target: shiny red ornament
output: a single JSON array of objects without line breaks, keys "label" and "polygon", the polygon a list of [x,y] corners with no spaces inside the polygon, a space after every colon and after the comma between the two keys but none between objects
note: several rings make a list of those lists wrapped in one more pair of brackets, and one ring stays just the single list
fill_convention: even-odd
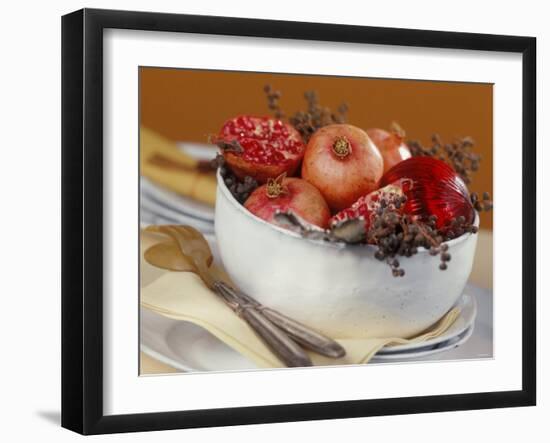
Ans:
[{"label": "shiny red ornament", "polygon": [[422,220],[426,220],[433,215],[437,216],[436,227],[444,231],[452,219],[463,216],[468,223],[474,222],[475,210],[470,200],[469,192],[466,185],[460,176],[445,162],[429,157],[413,157],[397,164],[384,174],[380,182],[380,186],[385,186],[401,179],[410,179],[413,185],[404,191],[407,199],[403,209],[404,213],[408,214]]}]

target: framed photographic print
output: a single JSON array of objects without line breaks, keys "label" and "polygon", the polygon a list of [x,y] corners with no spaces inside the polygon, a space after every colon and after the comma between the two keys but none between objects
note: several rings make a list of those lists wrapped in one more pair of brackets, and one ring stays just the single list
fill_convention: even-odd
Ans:
[{"label": "framed photographic print", "polygon": [[535,405],[536,397],[536,273],[535,38],[200,16],[84,9],[62,17],[63,298],[62,311],[62,426],[84,434],[92,434]]}]

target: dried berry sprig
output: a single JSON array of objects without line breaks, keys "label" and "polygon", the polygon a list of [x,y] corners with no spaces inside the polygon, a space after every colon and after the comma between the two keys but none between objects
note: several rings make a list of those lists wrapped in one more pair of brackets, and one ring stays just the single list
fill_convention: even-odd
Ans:
[{"label": "dried berry sprig", "polygon": [[413,156],[430,156],[446,162],[459,174],[466,184],[470,184],[473,173],[479,170],[479,166],[481,159],[480,155],[472,151],[474,143],[471,137],[462,137],[450,143],[443,143],[439,135],[434,134],[431,139],[431,146],[427,147],[422,145],[419,141],[414,140],[406,142]]},{"label": "dried berry sprig", "polygon": [[242,181],[227,167],[224,157],[220,154],[217,154],[216,158],[212,160],[211,166],[215,169],[220,168],[220,174],[222,177],[227,188],[239,203],[243,204],[254,190],[259,186],[258,182],[253,178],[247,175]]},{"label": "dried berry sprig", "polygon": [[474,192],[470,194],[470,198],[471,202],[475,209],[479,212],[483,212],[483,211],[487,212],[493,209],[493,202],[488,192],[483,192],[481,201],[477,193]]},{"label": "dried berry sprig", "polygon": [[407,198],[401,197],[397,202],[388,202],[381,200],[381,206],[374,215],[367,233],[367,242],[377,246],[375,257],[389,265],[394,277],[403,277],[406,271],[402,268],[397,256],[410,257],[418,253],[419,248],[426,248],[431,256],[439,255],[440,260],[439,269],[446,270],[451,259],[448,246],[445,242],[461,236],[466,233],[478,233],[478,228],[461,216],[454,218],[446,226],[439,230],[436,227],[437,216],[433,215],[426,220],[421,220],[399,212],[399,206],[405,202]]},{"label": "dried berry sprig", "polygon": [[281,119],[285,117],[285,115],[280,106],[279,101],[282,95],[280,91],[274,91],[271,85],[268,84],[264,86],[264,91],[266,95],[268,102],[268,107],[272,112],[277,119]]},{"label": "dried berry sprig", "polygon": [[442,234],[446,240],[451,240],[459,237],[466,233],[478,233],[478,228],[473,223],[467,222],[464,216],[458,216],[458,217],[451,219],[449,223],[441,230]]},{"label": "dried berry sprig", "polygon": [[346,123],[349,109],[347,103],[342,103],[334,113],[329,107],[320,106],[319,97],[316,91],[313,90],[304,92],[304,97],[307,103],[307,111],[299,111],[289,118],[289,122],[299,131],[306,143],[315,131],[322,127],[332,124]]},{"label": "dried berry sprig", "polygon": [[[329,108],[320,105],[318,95],[316,91],[307,91],[303,94],[307,104],[307,109],[304,111],[299,111],[295,113],[288,119],[290,124],[294,126],[300,133],[305,142],[307,143],[312,134],[318,129],[331,124],[342,123],[346,123],[348,115],[348,104],[342,103],[337,109],[335,113]],[[268,107],[275,117],[281,119],[285,117],[285,114],[280,106],[281,91],[275,91],[271,85],[266,85],[264,88],[268,103]]]}]

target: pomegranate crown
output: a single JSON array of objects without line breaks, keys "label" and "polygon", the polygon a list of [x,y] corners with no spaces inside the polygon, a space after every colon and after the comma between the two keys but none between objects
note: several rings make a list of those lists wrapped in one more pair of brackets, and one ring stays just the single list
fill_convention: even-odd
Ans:
[{"label": "pomegranate crown", "polygon": [[342,158],[344,158],[348,156],[351,152],[351,145],[349,141],[346,137],[342,136],[338,136],[335,140],[332,147],[333,151],[337,157]]},{"label": "pomegranate crown", "polygon": [[283,183],[286,178],[286,171],[274,179],[273,178],[269,178],[266,184],[266,193],[267,197],[272,199],[288,193],[288,187]]}]

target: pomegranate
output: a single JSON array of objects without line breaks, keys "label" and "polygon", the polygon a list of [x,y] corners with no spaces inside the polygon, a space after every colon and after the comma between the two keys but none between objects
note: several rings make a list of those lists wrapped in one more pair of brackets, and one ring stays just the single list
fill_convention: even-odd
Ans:
[{"label": "pomegranate", "polygon": [[446,163],[435,158],[422,156],[410,158],[399,163],[385,173],[380,182],[382,187],[401,179],[407,178],[412,180],[412,186],[405,191],[407,200],[404,206],[404,212],[423,220],[434,214],[436,218],[436,227],[444,231],[452,219],[463,216],[467,223],[473,222],[475,214],[474,208],[470,200],[468,189],[461,177]]},{"label": "pomegranate", "polygon": [[365,131],[352,125],[344,124],[335,124],[323,127],[316,131],[308,142],[302,166],[302,178],[314,185],[324,197],[332,210],[338,211],[350,206],[360,197],[369,193],[378,187],[378,182],[383,173],[383,159],[378,149],[372,142]]},{"label": "pomegranate", "polygon": [[283,173],[291,175],[297,170],[305,150],[305,146],[298,131],[290,125],[285,123],[280,120],[268,117],[257,117],[242,115],[226,121],[220,131],[216,142],[222,149],[225,160],[236,176],[242,179],[246,176],[251,176],[259,182],[264,184],[270,178],[274,178]]},{"label": "pomegranate", "polygon": [[377,211],[381,206],[381,200],[384,200],[384,205],[402,211],[402,198],[409,189],[412,182],[406,178],[387,185],[366,195],[361,197],[349,207],[339,212],[329,220],[329,225],[334,226],[339,223],[344,221],[361,217],[365,219],[365,229],[368,230]]},{"label": "pomegranate", "polygon": [[321,228],[327,228],[330,215],[330,211],[327,204],[319,191],[313,186],[304,180],[297,178],[286,178],[284,174],[274,179],[269,179],[267,183],[257,188],[249,197],[245,202],[244,205],[251,213],[268,222],[273,224],[280,225],[274,218],[275,213],[278,211],[284,212],[291,211],[306,221]]},{"label": "pomegranate", "polygon": [[382,129],[372,128],[366,131],[369,137],[379,150],[383,158],[384,164],[384,173],[396,164],[412,156],[408,146],[403,142],[404,133],[401,131],[394,131],[390,132]]}]

